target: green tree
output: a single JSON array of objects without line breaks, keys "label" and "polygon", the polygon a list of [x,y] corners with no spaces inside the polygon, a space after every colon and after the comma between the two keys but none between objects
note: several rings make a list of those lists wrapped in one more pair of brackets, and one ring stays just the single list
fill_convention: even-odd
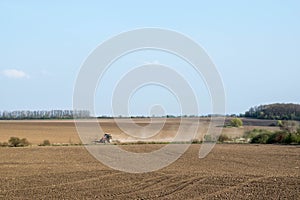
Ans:
[{"label": "green tree", "polygon": [[243,123],[241,119],[239,118],[235,118],[230,121],[230,125],[234,127],[238,127],[243,126]]}]

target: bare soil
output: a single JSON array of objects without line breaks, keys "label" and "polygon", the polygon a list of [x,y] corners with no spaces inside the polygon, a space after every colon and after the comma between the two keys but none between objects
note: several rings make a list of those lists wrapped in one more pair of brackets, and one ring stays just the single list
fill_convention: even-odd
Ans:
[{"label": "bare soil", "polygon": [[[0,142],[6,142],[13,136],[27,139],[31,144],[36,145],[40,144],[46,139],[53,143],[70,143],[77,144],[81,142],[79,137],[73,120],[23,120],[17,121],[0,121]],[[152,137],[148,138],[149,141],[171,141],[176,134],[179,126],[183,126],[187,131],[192,125],[188,123],[184,124],[180,124],[180,119],[174,118],[176,119],[161,119],[166,120],[164,125],[160,128],[160,121],[156,122],[144,133],[145,135],[155,133],[156,130],[162,128],[159,132]],[[103,131],[112,134],[114,140],[118,140],[122,142],[135,141],[135,138],[131,137],[120,128],[113,119],[98,119],[99,123]],[[256,128],[272,130],[278,130],[278,127],[262,126],[260,120],[244,119],[244,124],[251,124],[238,128],[223,128],[221,133],[233,138],[242,136],[245,131]],[[143,118],[141,119],[133,119],[137,126],[131,126],[129,119],[123,119],[118,121],[122,126],[126,128],[129,133],[137,132],[139,128],[147,126],[151,122],[150,119]],[[196,118],[190,120],[199,122],[199,126],[197,128],[196,139],[202,140],[208,129],[210,122],[208,118]],[[104,134],[98,130],[89,130],[95,134],[95,139],[100,139]],[[91,122],[88,120],[83,120],[81,124],[84,126],[89,127]],[[264,124],[268,124],[271,122],[267,122],[264,119]],[[216,129],[220,129],[223,127],[216,127]]]},{"label": "bare soil", "polygon": [[[196,144],[191,146],[185,154],[174,163],[158,171],[140,174],[133,174],[112,170],[95,159],[87,152],[83,146],[51,147],[0,148],[0,199],[299,199],[300,189],[300,146],[257,145],[239,144],[218,144],[206,158],[202,159],[197,158],[200,145]],[[130,145],[125,147],[133,151],[142,152],[157,149],[161,145]]]},{"label": "bare soil", "polygon": [[[52,143],[80,143],[73,120],[58,120],[40,121],[0,121],[0,142],[7,141],[10,137],[15,136],[28,139],[33,145],[25,148],[10,148],[6,147],[0,148],[0,199],[299,199],[300,189],[300,146],[292,146],[235,144],[218,144],[206,158],[202,159],[197,158],[200,145],[192,145],[186,153],[170,166],[154,172],[139,174],[131,174],[110,169],[91,156],[83,146],[60,146],[40,147],[36,145],[47,139]],[[161,131],[150,140],[161,141],[167,140],[174,135],[180,123],[179,119],[167,119]],[[245,130],[256,128],[262,128],[276,131],[276,127],[262,126],[254,121],[241,128],[224,128],[223,133],[231,137],[242,136]],[[113,139],[124,140],[124,134],[112,119],[100,119],[99,123],[104,131],[113,134]],[[141,145],[122,145],[121,148],[133,152],[151,152],[164,146],[156,144]],[[194,119],[199,121],[200,125],[196,136],[201,139],[209,127],[209,119]],[[143,127],[149,124],[149,119],[134,119],[137,125]],[[130,121],[125,119],[121,121],[126,127]],[[90,122],[87,120],[82,122],[88,128]],[[100,138],[102,133],[96,133]],[[187,128],[189,124],[184,124]]]}]

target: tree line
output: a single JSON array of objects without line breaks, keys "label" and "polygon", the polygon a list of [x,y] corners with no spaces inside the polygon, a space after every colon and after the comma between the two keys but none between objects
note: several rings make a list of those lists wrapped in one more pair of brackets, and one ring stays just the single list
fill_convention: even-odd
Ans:
[{"label": "tree line", "polygon": [[300,104],[296,104],[288,103],[290,104],[279,103],[275,103],[277,104],[259,105],[261,106],[252,107],[247,111],[245,112],[244,117],[254,118],[259,119],[263,119],[282,120],[300,120]]},{"label": "tree line", "polygon": [[44,111],[46,110],[34,111],[22,110],[18,110],[16,111],[0,111],[0,120],[11,120],[20,119],[18,120],[27,119],[65,119],[84,118],[90,118],[90,111],[84,110],[56,110]]}]

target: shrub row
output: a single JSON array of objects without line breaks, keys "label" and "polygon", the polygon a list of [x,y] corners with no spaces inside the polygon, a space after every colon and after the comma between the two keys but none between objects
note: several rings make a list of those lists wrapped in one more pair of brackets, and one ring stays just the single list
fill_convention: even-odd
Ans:
[{"label": "shrub row", "polygon": [[17,137],[12,137],[7,141],[9,142],[5,142],[1,143],[0,141],[0,146],[3,147],[22,147],[29,146],[30,144],[26,138],[23,138],[21,139]]},{"label": "shrub row", "polygon": [[255,129],[246,133],[246,137],[251,138],[251,143],[268,144],[300,144],[300,132],[296,132],[292,133],[285,131],[279,131],[273,132],[265,130],[259,130]]}]

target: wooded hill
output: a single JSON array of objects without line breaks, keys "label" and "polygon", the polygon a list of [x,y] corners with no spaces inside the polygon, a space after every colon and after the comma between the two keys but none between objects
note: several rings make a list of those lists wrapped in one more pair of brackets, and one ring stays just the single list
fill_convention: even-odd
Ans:
[{"label": "wooded hill", "polygon": [[260,119],[266,119],[285,120],[299,120],[300,122],[300,104],[294,104],[290,103],[286,104],[282,103],[277,103],[275,104],[261,105],[259,106],[250,108],[249,111],[245,112],[244,118],[245,117]]}]

